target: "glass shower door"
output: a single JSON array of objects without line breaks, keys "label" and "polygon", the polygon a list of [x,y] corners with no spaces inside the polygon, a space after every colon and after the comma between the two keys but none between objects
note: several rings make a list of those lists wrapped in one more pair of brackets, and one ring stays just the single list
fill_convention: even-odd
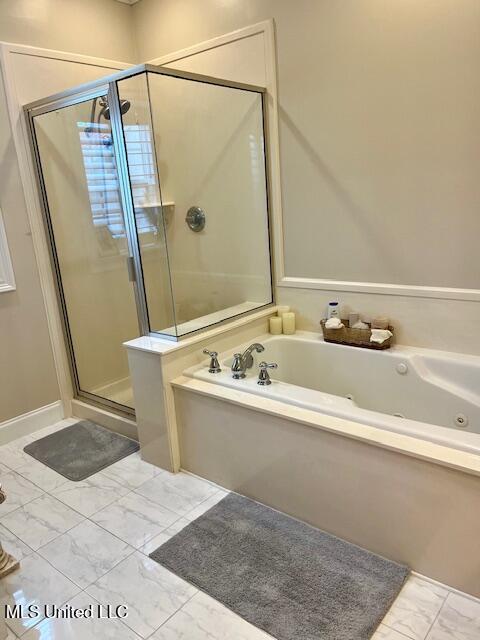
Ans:
[{"label": "glass shower door", "polygon": [[128,262],[130,254],[122,208],[108,104],[106,94],[35,115],[33,121],[47,213],[47,226],[49,231],[67,342],[77,394],[126,411],[133,411],[134,405],[126,353],[122,343],[140,335],[133,285],[129,278]]}]

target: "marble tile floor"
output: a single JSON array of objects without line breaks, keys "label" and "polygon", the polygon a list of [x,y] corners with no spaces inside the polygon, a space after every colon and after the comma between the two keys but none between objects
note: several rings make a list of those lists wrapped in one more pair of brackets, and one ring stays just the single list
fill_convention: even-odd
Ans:
[{"label": "marble tile floor", "polygon": [[[273,640],[268,635],[148,558],[148,554],[221,499],[227,493],[215,485],[184,473],[172,475],[142,461],[137,452],[81,483],[73,483],[33,460],[21,451],[27,443],[73,422],[68,420],[0,447],[0,480],[9,498],[0,508],[0,537],[6,549],[21,560],[21,569],[0,581],[0,607],[7,603],[71,605],[82,609],[90,605],[128,605],[129,617],[109,619],[95,617],[78,619],[36,618],[8,621],[10,640],[118,640]],[[433,582],[412,575],[374,636],[374,640],[480,640],[480,601]]]}]

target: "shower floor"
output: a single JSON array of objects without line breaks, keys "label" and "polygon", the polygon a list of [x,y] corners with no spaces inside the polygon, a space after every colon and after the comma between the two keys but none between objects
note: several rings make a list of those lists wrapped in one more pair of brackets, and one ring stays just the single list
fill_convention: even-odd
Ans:
[{"label": "shower floor", "polygon": [[101,397],[131,408],[135,408],[134,403],[133,391],[130,378],[128,377],[123,378],[105,385],[96,388],[91,392]]}]

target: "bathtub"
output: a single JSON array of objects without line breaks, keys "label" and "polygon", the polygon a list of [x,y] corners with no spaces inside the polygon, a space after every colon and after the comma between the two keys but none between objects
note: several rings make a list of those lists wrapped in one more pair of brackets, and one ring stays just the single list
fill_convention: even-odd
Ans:
[{"label": "bathtub", "polygon": [[[327,343],[316,333],[299,332],[292,336],[259,336],[256,340],[265,346],[265,352],[255,355],[255,366],[247,372],[246,379],[234,380],[230,373],[233,351],[242,351],[247,345],[242,345],[219,356],[222,369],[221,373],[211,375],[208,371],[208,361],[184,371],[184,375],[336,417],[429,441],[476,454],[480,454],[480,357],[396,345],[387,351],[376,351]],[[269,386],[257,385],[258,363],[262,360],[278,363],[278,369],[269,370],[272,382]]]}]

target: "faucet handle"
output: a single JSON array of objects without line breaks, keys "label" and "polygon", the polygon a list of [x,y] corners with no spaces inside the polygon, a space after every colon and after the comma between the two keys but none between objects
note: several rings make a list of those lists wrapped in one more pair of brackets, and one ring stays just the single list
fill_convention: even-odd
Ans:
[{"label": "faucet handle", "polygon": [[268,363],[264,361],[263,361],[259,364],[259,368],[262,370],[269,369],[274,369],[278,368],[278,364],[276,363]]},{"label": "faucet handle", "polygon": [[259,377],[257,383],[262,386],[269,385],[271,384],[271,379],[267,369],[278,369],[278,363],[269,363],[262,361],[259,365],[260,372],[259,373]]},{"label": "faucet handle", "polygon": [[204,348],[203,353],[210,356],[211,360],[210,359],[209,373],[213,373],[212,374],[221,372],[221,369],[217,358],[218,354],[218,352],[214,351],[208,351],[210,350]]},{"label": "faucet handle", "polygon": [[233,362],[231,367],[232,375],[233,379],[242,379],[246,377],[245,370],[244,361],[243,357],[241,353],[235,353],[233,357]]}]

